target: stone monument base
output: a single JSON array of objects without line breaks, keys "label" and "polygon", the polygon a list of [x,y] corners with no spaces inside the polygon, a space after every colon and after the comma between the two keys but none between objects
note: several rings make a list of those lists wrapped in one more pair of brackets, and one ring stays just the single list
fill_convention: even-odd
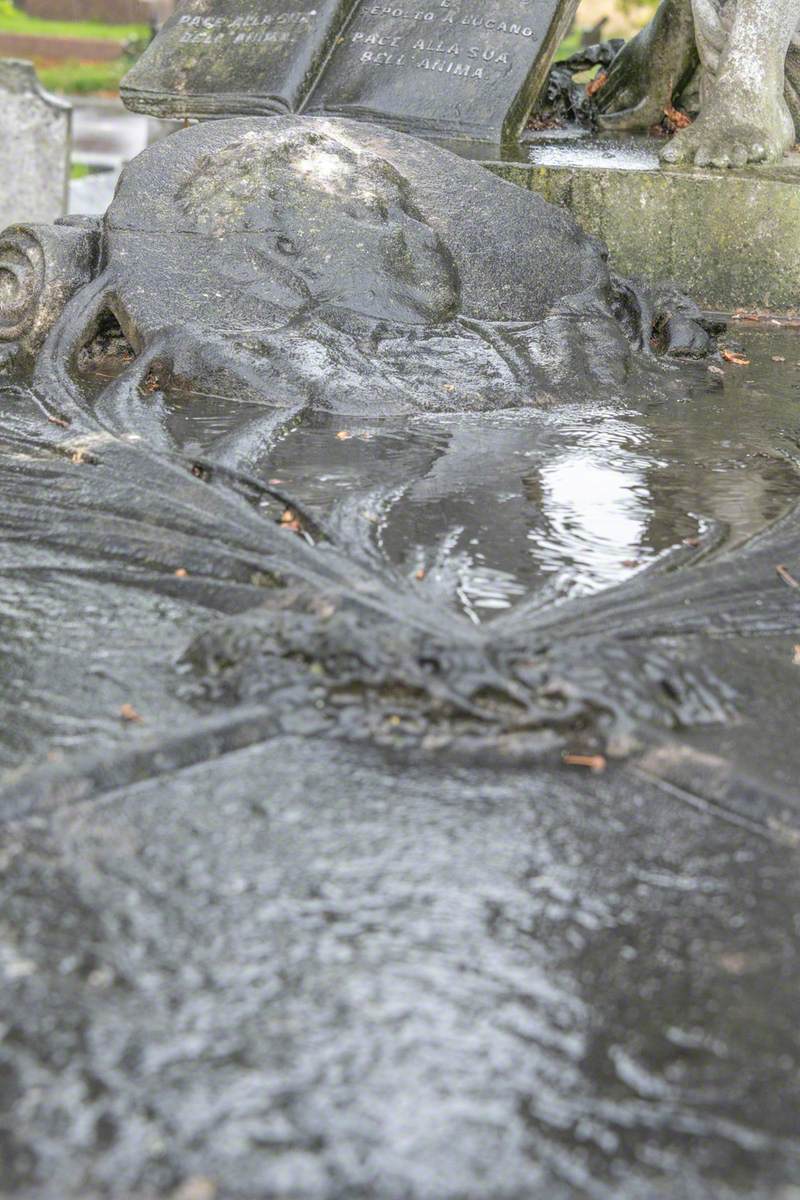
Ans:
[{"label": "stone monument base", "polygon": [[567,207],[586,231],[600,237],[608,246],[613,264],[619,274],[640,276],[650,281],[669,278],[705,309],[729,314],[741,309],[791,317],[800,313],[800,152],[792,152],[781,164],[730,170],[660,167],[656,154],[661,144],[651,138],[536,135],[523,148],[527,162],[492,162],[485,164],[496,174],[541,194],[548,201]]}]

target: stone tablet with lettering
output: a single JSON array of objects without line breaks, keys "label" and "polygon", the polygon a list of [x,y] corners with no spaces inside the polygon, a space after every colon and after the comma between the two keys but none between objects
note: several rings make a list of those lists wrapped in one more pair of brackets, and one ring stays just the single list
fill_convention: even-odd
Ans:
[{"label": "stone tablet with lettering", "polygon": [[32,64],[24,61],[0,59],[0,229],[17,222],[52,222],[66,213],[71,133],[71,105],[48,94],[42,89]]},{"label": "stone tablet with lettering", "polygon": [[519,135],[545,83],[552,59],[574,16],[575,5],[557,0],[487,0],[423,0],[422,6],[361,1],[307,106],[312,110],[379,121],[412,133],[505,142]]},{"label": "stone tablet with lettering", "polygon": [[131,109],[161,117],[197,117],[244,114],[263,115],[295,113],[302,107],[354,5],[352,0],[208,0],[185,0],[138,62],[121,82],[123,102]]},{"label": "stone tablet with lettering", "polygon": [[423,6],[380,3],[370,0],[267,0],[247,5],[243,0],[186,0],[121,86],[128,107],[160,116],[196,116],[310,111],[366,119],[420,135],[502,142],[518,137],[545,83],[553,55],[572,21],[578,0],[423,0]]}]

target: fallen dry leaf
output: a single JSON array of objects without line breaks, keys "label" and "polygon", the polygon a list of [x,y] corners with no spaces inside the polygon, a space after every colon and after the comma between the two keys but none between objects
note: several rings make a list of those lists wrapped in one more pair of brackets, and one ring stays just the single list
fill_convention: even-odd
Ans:
[{"label": "fallen dry leaf", "polygon": [[590,82],[587,86],[586,91],[587,96],[593,96],[599,92],[607,82],[608,76],[606,72],[601,70]]},{"label": "fallen dry leaf", "polygon": [[170,1200],[216,1200],[218,1192],[217,1186],[211,1179],[201,1176],[193,1176],[184,1181],[171,1195]]},{"label": "fallen dry leaf", "polygon": [[588,755],[569,753],[564,753],[561,758],[565,765],[577,766],[587,768],[593,773],[602,773],[606,768],[607,762],[606,757],[600,754]]},{"label": "fallen dry leaf", "polygon": [[180,568],[176,569],[174,573],[176,577],[181,578],[185,578],[188,576],[188,572],[186,568]]},{"label": "fallen dry leaf", "polygon": [[779,563],[775,568],[777,574],[787,585],[795,589],[800,589],[800,584],[792,575],[788,570],[785,565]]},{"label": "fallen dry leaf", "polygon": [[302,528],[301,523],[295,512],[288,508],[281,514],[280,523],[282,527],[292,532],[298,533],[302,532]]},{"label": "fallen dry leaf", "polygon": [[682,544],[688,547],[695,548],[701,545],[701,538],[696,536],[684,538]]},{"label": "fallen dry leaf", "polygon": [[722,358],[727,362],[739,366],[750,365],[750,360],[743,355],[727,349],[722,349],[721,354]]},{"label": "fallen dry leaf", "polygon": [[692,124],[692,119],[685,113],[670,105],[664,108],[664,115],[669,125],[677,130],[686,128]]},{"label": "fallen dry leaf", "polygon": [[119,710],[119,716],[123,721],[131,723],[137,723],[142,721],[142,717],[134,707],[129,703],[124,703]]},{"label": "fallen dry leaf", "polygon": [[415,578],[420,581],[425,578],[426,572],[424,568],[419,568],[415,573]]},{"label": "fallen dry leaf", "polygon": [[353,435],[349,431],[344,430],[337,432],[336,436],[338,440],[347,440],[351,439]]},{"label": "fallen dry leaf", "polygon": [[796,644],[793,649],[793,665],[800,666],[800,644]]}]

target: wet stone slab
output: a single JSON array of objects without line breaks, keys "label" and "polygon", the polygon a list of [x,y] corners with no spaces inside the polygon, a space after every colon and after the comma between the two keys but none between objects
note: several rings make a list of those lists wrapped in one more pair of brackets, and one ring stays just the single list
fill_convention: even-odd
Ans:
[{"label": "wet stone slab", "polygon": [[372,0],[326,0],[313,8],[274,2],[253,7],[234,0],[188,0],[123,83],[122,93],[128,107],[161,116],[251,115],[306,110],[374,120],[417,134],[475,138],[497,143],[518,136],[544,84],[556,48],[571,22],[575,7],[573,0],[546,0],[532,11],[519,0],[490,0],[477,10],[458,0],[431,0],[427,6],[375,4]]},{"label": "wet stone slab", "polygon": [[796,1200],[800,1088],[799,747],[798,331],[749,322],[729,333],[741,355],[713,361],[714,344],[685,297],[610,276],[603,249],[560,210],[427,142],[350,121],[279,117],[206,122],[154,145],[126,168],[106,219],[17,228],[0,238],[0,875],[0,1193],[15,1200],[687,1200]]}]

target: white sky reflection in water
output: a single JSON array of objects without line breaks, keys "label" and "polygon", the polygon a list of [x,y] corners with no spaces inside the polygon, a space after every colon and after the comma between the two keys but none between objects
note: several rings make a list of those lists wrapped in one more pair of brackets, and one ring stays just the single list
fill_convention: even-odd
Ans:
[{"label": "white sky reflection in water", "polygon": [[481,619],[477,610],[483,610],[486,616],[490,615],[490,610],[505,610],[511,607],[515,601],[526,594],[526,588],[512,573],[487,566],[480,562],[465,560],[458,574],[458,585],[456,594],[464,613],[477,623]]},{"label": "white sky reflection in water", "polygon": [[[479,441],[487,457],[449,487],[434,488],[443,515],[450,509],[454,496],[471,497],[474,524],[450,528],[448,540],[450,562],[456,576],[456,598],[463,612],[477,623],[513,606],[530,590],[525,577],[531,566],[540,577],[541,600],[551,603],[597,591],[620,582],[658,555],[648,544],[654,506],[648,485],[648,470],[657,465],[647,446],[647,432],[607,408],[587,416],[586,412],[552,414],[536,432],[501,421]],[[474,491],[478,479],[492,492],[494,505]],[[444,483],[442,461],[427,478]],[[504,463],[504,470],[490,478],[492,458]],[[450,446],[455,449],[460,439],[457,434]],[[466,466],[464,451],[456,457]]]},{"label": "white sky reflection in water", "polygon": [[578,448],[568,451],[541,471],[543,527],[532,529],[529,537],[542,570],[561,573],[561,581],[569,595],[585,594],[613,585],[637,568],[626,564],[644,565],[640,556],[653,510],[643,463],[631,452],[612,445],[604,451],[600,448]]},{"label": "white sky reflection in water", "polygon": [[[417,581],[433,603],[449,604],[475,622],[489,621],[522,602],[544,607],[611,588],[710,530],[715,550],[738,545],[787,511],[796,502],[800,464],[797,397],[800,386],[800,355],[795,332],[770,331],[747,336],[753,364],[748,372],[727,371],[723,382],[686,376],[686,396],[677,401],[652,403],[646,394],[606,396],[524,411],[441,415],[391,421],[344,420],[334,414],[314,413],[248,468],[299,499],[320,521],[331,522],[339,538],[365,538],[401,573]],[[176,439],[196,453],[219,436],[219,404],[212,399],[177,397],[172,417]],[[260,410],[255,406],[247,418],[257,422]]]}]

